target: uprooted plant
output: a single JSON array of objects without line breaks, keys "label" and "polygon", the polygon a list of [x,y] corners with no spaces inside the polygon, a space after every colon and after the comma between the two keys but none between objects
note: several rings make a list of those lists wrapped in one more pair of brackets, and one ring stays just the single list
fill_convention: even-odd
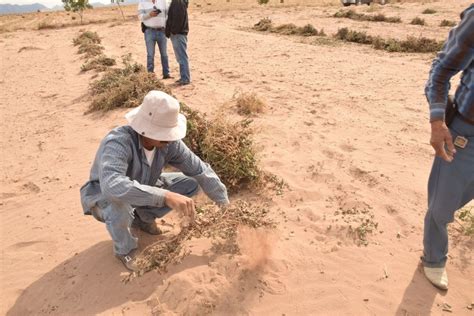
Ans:
[{"label": "uprooted plant", "polygon": [[166,272],[169,265],[181,262],[189,253],[186,247],[186,241],[195,238],[209,238],[213,241],[215,249],[232,254],[239,254],[239,247],[237,243],[237,236],[239,227],[264,228],[270,229],[275,227],[275,223],[268,216],[269,210],[266,205],[255,205],[242,200],[238,200],[231,205],[222,207],[211,204],[197,207],[197,211],[196,220],[188,226],[183,228],[180,233],[168,239],[162,240],[146,248],[136,261],[140,270],[126,277],[125,282],[152,270],[162,273]]},{"label": "uprooted plant", "polygon": [[160,90],[169,93],[169,91],[162,82],[158,80],[154,74],[146,72],[144,66],[136,63],[131,63],[129,55],[123,58],[124,68],[107,69],[102,78],[91,83],[90,88],[93,98],[90,106],[88,112],[99,111],[106,111],[118,108],[124,108],[135,107],[140,105],[146,93],[152,90]]},{"label": "uprooted plant", "polygon": [[235,101],[235,104],[238,114],[248,116],[255,115],[259,113],[263,113],[266,106],[265,102],[257,96],[256,92],[249,93],[245,93],[240,91],[235,93],[233,97],[233,101]]},{"label": "uprooted plant", "polygon": [[301,27],[299,27],[292,23],[279,25],[280,26],[274,26],[271,20],[267,18],[264,18],[254,25],[253,28],[254,30],[263,32],[268,31],[273,33],[277,33],[285,35],[289,35],[312,36],[325,36],[324,30],[322,28],[319,32],[312,24],[307,24]]},{"label": "uprooted plant", "polygon": [[78,51],[79,54],[84,54],[85,58],[87,59],[95,57],[101,55],[104,49],[101,45],[101,40],[97,33],[89,31],[84,31],[80,35],[73,39],[74,46],[79,46]]},{"label": "uprooted plant", "polygon": [[365,32],[354,31],[347,28],[342,28],[335,34],[335,38],[344,41],[370,45],[376,49],[385,50],[389,52],[427,53],[440,51],[444,43],[436,40],[423,37],[409,37],[405,40],[389,39],[384,39],[378,36],[373,36],[369,35]]},{"label": "uprooted plant", "polygon": [[98,72],[104,71],[108,69],[108,67],[114,66],[116,63],[115,59],[108,57],[104,55],[99,55],[89,60],[81,66],[81,70],[82,72],[86,72],[94,69]]},{"label": "uprooted plant", "polygon": [[202,159],[210,164],[223,182],[231,192],[244,188],[253,188],[262,186],[265,179],[263,171],[259,168],[252,137],[254,132],[250,125],[252,121],[247,119],[236,122],[230,122],[222,115],[218,115],[211,120],[207,120],[199,111],[193,110],[183,103],[180,108],[187,118],[188,124],[187,134],[184,140],[191,150],[195,153]]},{"label": "uprooted plant", "polygon": [[398,17],[387,17],[383,14],[369,15],[364,14],[355,12],[354,10],[341,10],[337,12],[333,15],[333,16],[337,18],[346,18],[354,20],[362,21],[381,22],[396,23],[400,23],[402,18]]}]

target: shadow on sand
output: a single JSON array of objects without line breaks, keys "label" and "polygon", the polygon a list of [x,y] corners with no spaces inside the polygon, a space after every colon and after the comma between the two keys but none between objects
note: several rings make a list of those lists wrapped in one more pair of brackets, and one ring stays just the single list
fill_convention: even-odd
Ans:
[{"label": "shadow on sand", "polygon": [[[164,276],[157,273],[148,273],[127,283],[123,283],[121,274],[127,271],[119,261],[115,259],[112,250],[111,241],[103,241],[61,263],[25,289],[8,312],[7,315],[30,315],[47,314],[76,315],[95,315],[130,301],[144,301],[163,283]],[[190,256],[185,262],[173,268],[173,274],[201,265],[208,264],[209,257]]]},{"label": "shadow on sand", "polygon": [[415,269],[411,280],[396,311],[396,315],[408,316],[409,315],[431,315],[434,301],[437,294],[444,296],[447,292],[436,289],[425,277],[422,270],[421,262]]}]

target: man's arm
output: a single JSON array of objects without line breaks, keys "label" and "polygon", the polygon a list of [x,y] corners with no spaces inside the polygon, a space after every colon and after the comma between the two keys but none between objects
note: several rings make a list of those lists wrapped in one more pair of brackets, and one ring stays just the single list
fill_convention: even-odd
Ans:
[{"label": "man's arm", "polygon": [[138,16],[140,21],[143,22],[153,17],[155,17],[159,14],[153,10],[146,10],[144,7],[142,2],[140,1],[138,5]]},{"label": "man's arm", "polygon": [[229,202],[226,186],[221,181],[209,164],[205,163],[197,156],[180,140],[169,145],[168,152],[169,157],[167,157],[168,163],[182,171],[186,175],[192,177],[197,180],[200,186],[209,198],[219,204],[228,204]]},{"label": "man's arm", "polygon": [[[473,59],[474,51],[473,34],[472,30],[474,27],[474,11],[471,7],[466,13],[458,26],[452,29],[442,50],[434,61],[431,69],[429,78],[425,88],[425,92],[430,108],[431,136],[430,142],[437,155],[449,162],[454,158],[455,149],[450,132],[444,121],[445,112],[450,85],[450,79],[459,72],[467,68]],[[447,152],[445,149],[446,144]]]},{"label": "man's arm", "polygon": [[106,141],[100,160],[99,180],[102,193],[109,199],[123,202],[131,205],[140,206],[155,206],[160,207],[164,206],[166,190],[152,186],[144,185],[130,179],[126,174],[132,156],[130,147],[126,144],[114,139]]}]

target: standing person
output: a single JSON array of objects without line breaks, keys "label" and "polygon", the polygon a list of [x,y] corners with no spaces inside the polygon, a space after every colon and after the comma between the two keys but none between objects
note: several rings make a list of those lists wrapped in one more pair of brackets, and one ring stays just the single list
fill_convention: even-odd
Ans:
[{"label": "standing person", "polygon": [[154,72],[154,68],[155,46],[158,45],[161,59],[162,71],[162,78],[165,79],[171,78],[169,69],[169,65],[167,51],[167,39],[165,33],[166,22],[168,14],[169,4],[169,0],[140,0],[138,7],[138,15],[144,29],[144,37],[146,45],[147,55],[147,72]]},{"label": "standing person", "polygon": [[[448,249],[448,239],[447,224],[453,221],[455,211],[461,208],[474,198],[474,3],[462,13],[459,25],[451,30],[445,45],[433,63],[425,90],[430,108],[431,138],[430,142],[436,153],[428,184],[428,209],[424,223],[424,254],[422,259],[425,275],[430,282],[437,287],[444,290],[448,290],[448,279],[446,269],[446,264]],[[451,123],[444,120],[450,116],[445,114],[451,77],[462,71],[461,81],[455,92],[454,102],[456,106],[456,113]]]},{"label": "standing person", "polygon": [[176,82],[181,85],[186,85],[191,82],[189,62],[187,52],[187,35],[189,31],[187,7],[188,5],[188,1],[182,0],[172,0],[169,9],[168,18],[166,24],[166,36],[171,39],[174,51],[180,70],[180,79]]},{"label": "standing person", "polygon": [[[97,220],[105,223],[113,241],[115,255],[130,270],[137,271],[136,258],[137,239],[131,234],[130,227],[134,226],[150,234],[161,234],[154,219],[165,215],[172,209],[193,219],[195,212],[194,202],[190,197],[198,192],[198,184],[212,200],[220,205],[229,203],[226,187],[209,165],[205,163],[189,149],[182,140],[186,133],[186,119],[179,111],[179,103],[176,99],[161,91],[151,91],[145,97],[142,104],[125,115],[130,125],[121,126],[114,129],[102,140],[92,166],[89,180],[81,189],[81,201],[85,215],[92,215]],[[168,164],[183,172],[163,173],[163,169]]]}]

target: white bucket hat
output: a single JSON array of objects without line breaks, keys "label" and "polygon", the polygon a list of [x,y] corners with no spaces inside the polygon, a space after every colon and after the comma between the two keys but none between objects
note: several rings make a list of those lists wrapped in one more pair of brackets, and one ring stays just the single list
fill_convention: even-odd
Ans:
[{"label": "white bucket hat", "polygon": [[139,134],[151,139],[162,141],[175,141],[184,138],[186,134],[186,119],[184,115],[179,113],[180,107],[179,102],[171,96],[161,91],[152,90],[146,95],[141,105],[128,112],[125,117],[128,121],[130,126]]}]

